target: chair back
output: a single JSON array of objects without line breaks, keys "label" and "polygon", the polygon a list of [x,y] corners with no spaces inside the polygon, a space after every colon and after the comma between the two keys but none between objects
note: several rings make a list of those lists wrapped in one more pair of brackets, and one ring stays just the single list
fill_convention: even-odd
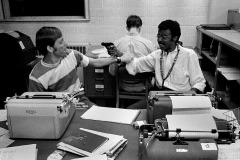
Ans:
[{"label": "chair back", "polygon": [[120,103],[120,99],[141,99],[146,98],[147,100],[149,90],[151,87],[151,80],[153,76],[153,72],[138,73],[135,75],[130,75],[127,70],[126,71],[125,65],[121,65],[117,67],[116,72],[116,99],[117,97],[116,103],[116,107],[119,107]]}]

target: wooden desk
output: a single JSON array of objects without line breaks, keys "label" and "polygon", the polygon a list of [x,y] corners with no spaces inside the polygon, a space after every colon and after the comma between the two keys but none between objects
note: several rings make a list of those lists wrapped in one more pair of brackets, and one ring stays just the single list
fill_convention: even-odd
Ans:
[{"label": "wooden desk", "polygon": [[[129,140],[127,145],[117,158],[117,160],[136,160],[138,159],[137,154],[138,156],[138,130],[136,130],[130,125],[98,121],[81,119],[80,116],[86,111],[85,109],[79,110],[81,109],[77,110],[71,122],[63,136],[58,140],[42,140],[20,139],[15,139],[15,142],[9,146],[15,146],[31,144],[37,144],[38,152],[38,160],[46,160],[47,158],[56,148],[57,143],[59,143],[62,139],[73,131],[81,127],[82,128],[90,129],[102,132],[121,135],[124,135],[125,138]],[[147,114],[146,110],[141,110],[141,112],[137,119],[138,120],[146,120]],[[75,158],[79,158],[80,156],[73,154],[68,152],[64,158],[63,159],[63,160],[67,160]]]}]

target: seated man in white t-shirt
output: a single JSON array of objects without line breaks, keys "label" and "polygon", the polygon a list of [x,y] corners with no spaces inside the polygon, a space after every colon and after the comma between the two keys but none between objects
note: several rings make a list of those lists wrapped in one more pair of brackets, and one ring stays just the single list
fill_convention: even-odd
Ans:
[{"label": "seated man in white t-shirt", "polygon": [[[142,25],[142,21],[140,17],[136,15],[131,15],[127,18],[126,23],[127,35],[124,36],[114,42],[115,47],[120,51],[118,55],[118,56],[122,56],[125,53],[129,53],[134,57],[138,58],[149,54],[156,50],[156,48],[154,44],[149,40],[141,36],[140,31],[141,33]],[[145,89],[144,83],[140,82],[139,83],[135,82],[134,84],[130,82],[128,85],[127,81],[122,82],[124,81],[120,82],[120,88],[126,91],[141,92],[144,87]],[[115,70],[117,66],[117,64],[111,64],[109,68],[109,70],[110,74],[114,76],[116,71]]]}]

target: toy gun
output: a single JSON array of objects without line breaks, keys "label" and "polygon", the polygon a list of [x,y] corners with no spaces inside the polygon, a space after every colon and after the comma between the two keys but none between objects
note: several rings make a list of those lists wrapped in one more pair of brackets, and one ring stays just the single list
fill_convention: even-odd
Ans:
[{"label": "toy gun", "polygon": [[114,44],[111,42],[102,42],[101,45],[105,47],[106,47],[107,50],[109,55],[110,55],[114,54],[112,53],[114,49]]},{"label": "toy gun", "polygon": [[101,45],[107,48],[110,48],[114,46],[115,45],[111,42],[102,42]]}]

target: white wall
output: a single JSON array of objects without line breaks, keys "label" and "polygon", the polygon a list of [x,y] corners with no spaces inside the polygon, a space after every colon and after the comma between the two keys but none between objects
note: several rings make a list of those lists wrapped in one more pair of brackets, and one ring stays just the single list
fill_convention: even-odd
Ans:
[{"label": "white wall", "polygon": [[240,0],[212,0],[211,2],[210,0],[209,14],[208,18],[208,22],[212,23],[223,24],[227,24],[228,9],[236,9],[240,8]]},{"label": "white wall", "polygon": [[227,23],[227,13],[228,9],[235,9],[240,7],[240,0],[90,0],[90,22],[17,22],[0,22],[0,30],[10,31],[11,30],[18,30],[28,35],[35,41],[35,34],[38,29],[45,25],[54,26],[59,27],[63,32],[65,39],[69,44],[88,43],[99,43],[103,41],[113,41],[126,33],[125,24],[127,16],[131,14],[138,14],[143,20],[143,24],[142,35],[153,41],[156,45],[157,26],[162,20],[169,19],[177,20],[180,24],[182,29],[182,34],[181,41],[183,41],[184,45],[194,47],[196,43],[196,26],[205,23]]},{"label": "white wall", "polygon": [[51,26],[55,26],[61,29],[64,35],[65,40],[70,44],[76,44],[87,43],[98,44],[104,41],[113,41],[126,33],[125,22],[127,17],[131,14],[137,14],[142,18],[143,22],[142,35],[151,40],[157,45],[156,37],[158,24],[165,19],[171,19],[176,20],[180,23],[182,30],[182,35],[180,39],[183,43],[184,46],[188,46],[195,47],[197,39],[196,26],[200,24],[213,23],[227,23],[227,13],[228,9],[235,9],[240,7],[240,0],[90,0],[90,22],[14,22],[0,22],[0,30],[10,31],[11,30],[17,30],[30,36],[34,43],[35,41],[35,34],[38,29],[46,25]]}]

